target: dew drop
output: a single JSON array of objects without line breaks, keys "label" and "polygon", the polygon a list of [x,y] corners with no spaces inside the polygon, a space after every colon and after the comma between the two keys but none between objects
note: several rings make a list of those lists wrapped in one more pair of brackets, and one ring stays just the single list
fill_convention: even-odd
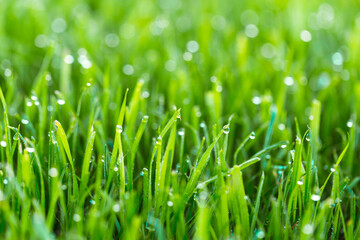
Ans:
[{"label": "dew drop", "polygon": [[226,124],[223,128],[224,132],[224,134],[229,134],[230,130],[230,127],[228,123],[227,126]]},{"label": "dew drop", "polygon": [[58,176],[58,172],[56,168],[51,168],[50,170],[49,168],[48,174],[49,172],[49,176],[54,178]]},{"label": "dew drop", "polygon": [[116,129],[117,133],[122,133],[123,131],[123,129],[121,125],[116,125]]},{"label": "dew drop", "polygon": [[294,85],[294,79],[292,77],[289,76],[285,77],[284,82],[284,83],[286,86],[290,86]]},{"label": "dew drop", "polygon": [[311,224],[307,224],[302,228],[302,232],[307,235],[309,235],[313,233],[313,229],[314,230],[312,225]]},{"label": "dew drop", "polygon": [[256,235],[257,239],[263,239],[265,237],[265,233],[263,231],[259,231]]},{"label": "dew drop", "polygon": [[278,125],[278,129],[281,131],[285,130],[285,124],[281,123]]},{"label": "dew drop", "polygon": [[253,104],[257,105],[261,104],[262,100],[259,96],[254,96],[252,99]]},{"label": "dew drop", "polygon": [[251,132],[250,137],[250,139],[255,139],[255,132]]},{"label": "dew drop", "polygon": [[144,116],[142,121],[144,122],[148,122],[149,117],[150,116],[146,115]]},{"label": "dew drop", "polygon": [[30,122],[26,119],[22,119],[21,122],[22,124],[26,125]]},{"label": "dew drop", "polygon": [[64,105],[65,104],[65,100],[61,99],[58,99],[57,102],[59,105]]},{"label": "dew drop", "polygon": [[353,127],[353,123],[352,120],[349,120],[347,123],[347,127],[349,128]]},{"label": "dew drop", "polygon": [[114,204],[112,208],[113,211],[117,213],[118,212],[120,211],[120,205],[118,204]]},{"label": "dew drop", "polygon": [[69,54],[64,57],[64,62],[67,64],[72,64],[74,61],[74,57],[71,55]]},{"label": "dew drop", "polygon": [[24,149],[26,150],[25,151],[29,152],[27,153],[32,153],[36,150],[33,148],[28,147]]},{"label": "dew drop", "polygon": [[162,143],[162,139],[161,136],[159,136],[156,141],[156,144],[159,145]]},{"label": "dew drop", "polygon": [[183,136],[185,134],[185,130],[182,128],[183,129],[179,129],[178,134],[178,135]]},{"label": "dew drop", "polygon": [[27,101],[26,104],[27,107],[31,107],[33,105],[31,101]]},{"label": "dew drop", "polygon": [[198,42],[197,42],[193,40],[191,41],[189,41],[186,46],[187,50],[191,53],[194,53],[198,51],[199,50],[199,46]]},{"label": "dew drop", "polygon": [[5,141],[1,141],[0,143],[1,147],[5,147],[4,148],[8,145],[7,144]]},{"label": "dew drop", "polygon": [[81,219],[81,218],[79,214],[75,214],[73,215],[73,219],[75,222],[79,222]]},{"label": "dew drop", "polygon": [[314,201],[318,201],[322,198],[318,195],[313,194],[312,196],[311,194],[311,199]]},{"label": "dew drop", "polygon": [[301,31],[300,36],[301,40],[305,42],[310,42],[312,38],[312,37],[310,32],[306,30],[302,30],[304,31]]}]

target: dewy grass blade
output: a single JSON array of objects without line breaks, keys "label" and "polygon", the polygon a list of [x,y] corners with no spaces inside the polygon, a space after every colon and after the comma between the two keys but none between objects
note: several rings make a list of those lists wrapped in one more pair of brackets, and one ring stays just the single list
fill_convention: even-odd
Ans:
[{"label": "dewy grass blade", "polygon": [[130,192],[133,188],[133,181],[134,163],[135,159],[138,148],[140,141],[145,129],[145,127],[148,121],[149,116],[144,116],[139,127],[137,132],[135,136],[134,142],[132,144],[131,148],[130,157],[128,161],[128,182],[129,190]]},{"label": "dewy grass blade", "polygon": [[7,106],[3,92],[0,86],[0,99],[3,106],[4,114],[4,129],[6,141],[6,153],[7,161],[12,165],[13,160],[12,159],[10,156],[11,142],[11,138],[9,130],[9,122],[8,115]]},{"label": "dewy grass blade", "polygon": [[192,174],[189,181],[186,186],[183,196],[183,202],[187,202],[195,190],[203,170],[207,164],[211,153],[215,145],[222,135],[224,130],[223,128],[212,143],[211,143],[202,156],[198,164]]},{"label": "dewy grass blade", "polygon": [[108,181],[107,179],[106,189],[109,189],[112,179],[114,173],[114,169],[116,161],[119,148],[119,141],[121,140],[121,136],[120,136],[123,130],[123,125],[126,108],[126,103],[127,95],[129,90],[127,89],[125,93],[124,97],[120,111],[117,122],[115,134],[114,144],[112,153],[110,161],[109,172]]},{"label": "dewy grass blade", "polygon": [[317,160],[318,156],[317,156],[319,148],[319,137],[320,125],[321,107],[321,102],[315,99],[312,104],[311,118],[310,129],[311,127],[311,132],[312,152],[312,158],[314,162],[314,165],[317,165]]},{"label": "dewy grass blade", "polygon": [[236,213],[240,216],[241,230],[241,234],[242,238],[246,238],[250,233],[249,218],[249,214],[246,199],[242,176],[242,173],[238,167],[234,167],[231,173],[232,174],[232,178],[231,191],[233,192],[232,197],[234,198],[234,202],[238,207],[238,213]]},{"label": "dewy grass blade", "polygon": [[155,213],[157,213],[158,209],[159,209],[161,204],[163,204],[163,199],[165,198],[166,190],[167,187],[169,183],[170,173],[173,158],[174,154],[176,131],[176,121],[172,126],[171,132],[170,133],[170,137],[168,141],[167,147],[165,151],[161,165],[159,178],[159,197],[156,202],[157,203]]},{"label": "dewy grass blade", "polygon": [[83,158],[82,170],[80,188],[80,196],[82,196],[85,191],[85,190],[87,187],[90,175],[89,168],[91,159],[91,155],[93,150],[93,146],[95,138],[96,132],[91,127],[91,132],[88,140],[87,141],[87,142],[84,159]]},{"label": "dewy grass blade", "polygon": [[262,191],[264,183],[265,177],[264,172],[262,172],[262,173],[258,189],[256,199],[255,205],[252,216],[250,232],[253,233],[255,228],[255,226],[258,216],[260,205]]},{"label": "dewy grass blade", "polygon": [[70,150],[66,135],[64,129],[63,130],[61,123],[56,120],[53,122],[55,123],[56,131],[57,131],[56,135],[58,142],[61,142],[61,144],[64,149],[70,164],[72,175],[71,173],[72,178],[73,190],[73,194],[75,199],[78,199],[79,194],[78,191],[79,191],[78,188],[77,178],[75,169],[72,156]]}]

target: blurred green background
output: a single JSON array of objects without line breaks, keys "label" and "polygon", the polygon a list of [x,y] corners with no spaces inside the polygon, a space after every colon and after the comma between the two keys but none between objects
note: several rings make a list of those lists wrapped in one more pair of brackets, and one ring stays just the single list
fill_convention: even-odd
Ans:
[{"label": "blurred green background", "polygon": [[[321,137],[325,144],[336,144],[338,134],[332,130],[339,128],[346,130],[346,124],[353,114],[359,114],[360,88],[358,81],[360,18],[358,1],[313,1],[309,2],[295,1],[162,1],[6,1],[2,0],[0,11],[0,50],[1,70],[0,83],[5,92],[11,114],[24,112],[24,98],[30,98],[35,83],[43,71],[49,71],[50,94],[59,89],[75,109],[82,88],[90,81],[96,86],[96,96],[103,98],[104,76],[107,70],[110,78],[109,87],[109,114],[112,118],[125,87],[133,90],[138,78],[145,80],[143,97],[148,99],[145,104],[144,113],[162,119],[162,114],[173,105],[183,108],[183,119],[188,122],[193,111],[202,112],[202,118],[212,123],[217,121],[214,117],[226,117],[235,113],[239,122],[247,133],[269,119],[269,106],[274,103],[279,109],[277,124],[292,125],[295,115],[305,129],[310,113],[309,107],[312,99],[317,98],[323,103]],[[206,98],[208,92],[214,88],[221,93],[221,105],[217,116],[207,107]],[[66,123],[69,115],[58,116]]]}]

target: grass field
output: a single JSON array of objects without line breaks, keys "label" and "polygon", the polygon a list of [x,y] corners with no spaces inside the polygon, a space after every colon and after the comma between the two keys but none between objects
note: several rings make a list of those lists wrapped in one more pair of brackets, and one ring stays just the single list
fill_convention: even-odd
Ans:
[{"label": "grass field", "polygon": [[360,239],[360,165],[359,161],[360,69],[360,2],[356,0],[334,1],[259,0],[255,1],[177,0],[100,1],[90,0],[0,0],[0,239],[292,239]]}]

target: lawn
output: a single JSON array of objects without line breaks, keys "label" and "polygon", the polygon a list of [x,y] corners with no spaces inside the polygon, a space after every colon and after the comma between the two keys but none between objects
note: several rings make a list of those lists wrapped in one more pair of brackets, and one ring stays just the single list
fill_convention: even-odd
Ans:
[{"label": "lawn", "polygon": [[336,1],[256,0],[252,1],[188,0],[62,0],[0,0],[0,239],[348,239],[360,239],[360,165],[359,161],[360,71],[360,2],[356,0]]}]

